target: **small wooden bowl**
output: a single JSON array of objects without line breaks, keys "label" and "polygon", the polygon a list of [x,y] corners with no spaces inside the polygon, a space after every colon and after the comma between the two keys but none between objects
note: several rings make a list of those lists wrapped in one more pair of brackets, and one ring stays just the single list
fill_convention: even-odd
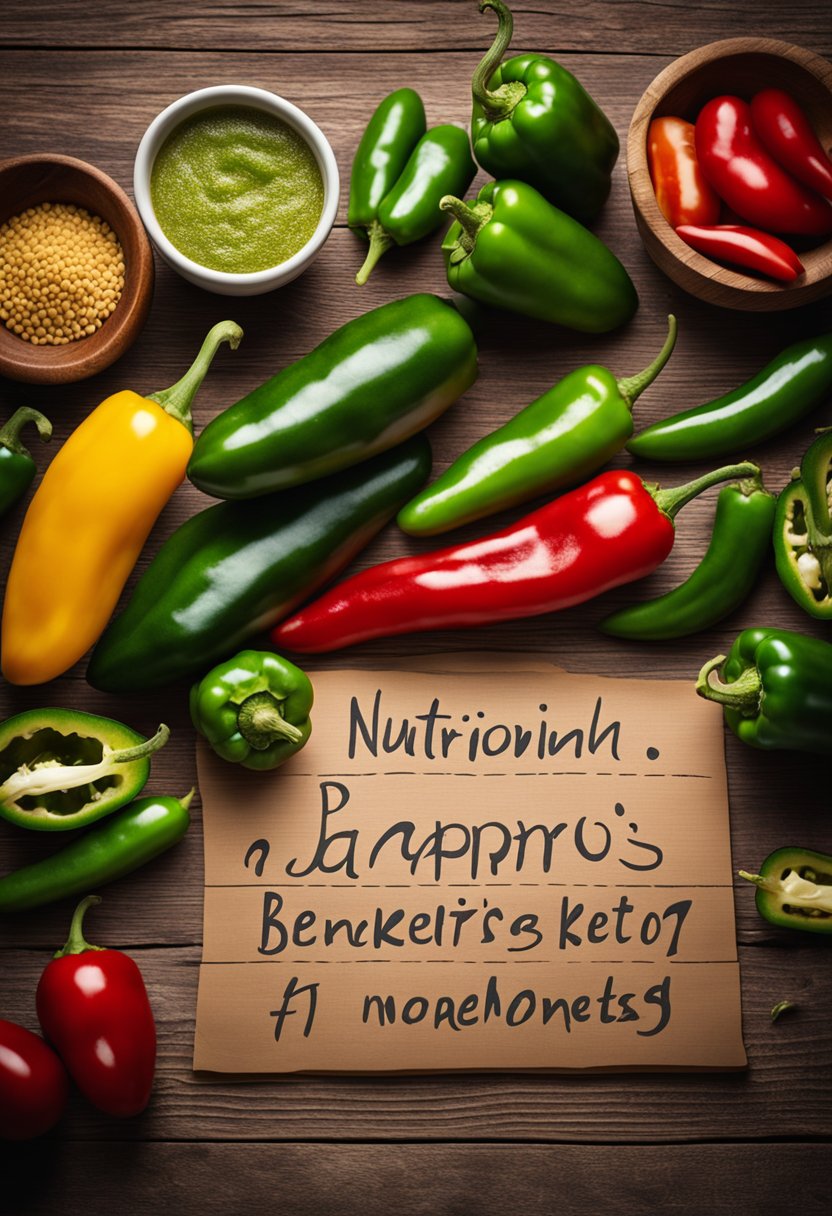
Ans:
[{"label": "small wooden bowl", "polygon": [[832,64],[817,55],[791,44],[763,38],[735,38],[708,44],[674,61],[657,76],[636,106],[627,141],[628,177],[637,226],[650,258],[680,287],[706,302],[733,309],[751,311],[779,311],[814,302],[832,292],[832,239],[800,255],[806,273],[792,284],[782,284],[727,269],[694,251],[679,238],[658,207],[648,169],[647,140],[649,125],[654,117],[677,116],[693,122],[705,102],[721,94],[737,95],[748,101],[761,88],[778,87],[792,94],[807,114],[824,148],[832,146]]},{"label": "small wooden bowl", "polygon": [[125,258],[125,287],[116,309],[96,333],[61,346],[30,345],[0,323],[0,374],[18,381],[54,385],[84,379],[106,368],[128,349],[140,332],[150,308],[154,282],[154,265],[151,247],[136,209],[122,189],[102,171],[78,159],[57,154],[35,154],[0,161],[0,224],[29,207],[48,201],[73,203],[104,219],[118,236]]}]

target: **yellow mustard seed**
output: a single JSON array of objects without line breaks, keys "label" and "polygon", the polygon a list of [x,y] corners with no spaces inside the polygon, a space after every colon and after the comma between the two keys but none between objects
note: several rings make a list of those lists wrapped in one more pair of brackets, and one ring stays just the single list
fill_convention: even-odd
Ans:
[{"label": "yellow mustard seed", "polygon": [[0,321],[9,330],[35,345],[60,345],[95,333],[115,308],[124,288],[124,255],[115,233],[104,220],[73,204],[46,202],[17,214],[0,226]]}]

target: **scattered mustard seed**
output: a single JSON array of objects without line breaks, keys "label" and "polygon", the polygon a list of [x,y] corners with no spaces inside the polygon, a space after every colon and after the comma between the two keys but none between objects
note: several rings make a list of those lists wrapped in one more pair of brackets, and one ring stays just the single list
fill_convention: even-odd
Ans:
[{"label": "scattered mustard seed", "polygon": [[33,345],[62,345],[95,333],[116,307],[124,287],[124,257],[117,236],[106,222],[77,205],[47,202],[28,209],[0,224],[0,319],[6,328]]}]

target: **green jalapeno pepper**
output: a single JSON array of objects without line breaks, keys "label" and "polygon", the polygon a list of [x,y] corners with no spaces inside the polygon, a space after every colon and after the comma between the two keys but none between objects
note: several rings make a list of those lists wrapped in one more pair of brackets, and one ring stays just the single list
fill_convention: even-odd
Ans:
[{"label": "green jalapeno pepper", "polygon": [[558,490],[584,481],[622,448],[632,429],[632,404],[663,368],[675,345],[676,320],[670,315],[668,336],[661,351],[651,365],[639,373],[617,381],[605,367],[590,365],[574,371],[499,428],[470,447],[442,475],[402,509],[397,518],[400,528],[413,535],[434,535],[526,501],[539,494]]},{"label": "green jalapeno pepper", "polygon": [[220,498],[246,498],[299,485],[356,464],[395,445],[429,425],[468,389],[477,376],[477,350],[470,327],[454,308],[433,295],[417,294],[383,305],[342,326],[312,352],[221,413],[200,433],[188,469],[189,478],[204,492]]},{"label": "green jalapeno pepper", "polygon": [[58,852],[0,878],[0,914],[35,908],[109,883],[143,866],[179,841],[190,824],[189,807],[195,790],[191,790],[184,798],[148,797],[136,800],[90,830]]},{"label": "green jalapeno pepper", "polygon": [[20,439],[20,430],[29,423],[35,423],[41,440],[48,441],[52,433],[52,424],[41,412],[29,407],[20,407],[0,429],[0,517],[10,510],[31,485],[37,471],[35,463],[29,451]]},{"label": "green jalapeno pepper", "polygon": [[796,847],[785,847],[775,851],[764,860],[757,875],[739,870],[739,876],[756,885],[756,909],[764,919],[773,925],[816,933],[832,934],[832,857],[812,850]]},{"label": "green jalapeno pepper", "polygon": [[426,131],[425,109],[421,98],[412,88],[400,88],[384,98],[374,112],[361,138],[353,160],[347,216],[348,226],[366,239],[370,239],[377,221],[378,207],[399,178],[413,150]]},{"label": "green jalapeno pepper", "polygon": [[500,62],[511,41],[513,26],[512,14],[503,0],[481,0],[480,11],[495,10],[499,24],[494,41],[472,78],[473,109],[472,141],[477,162],[497,179],[514,178],[530,183],[555,205],[583,222],[593,221],[610,193],[611,173],[620,149],[617,134],[606,116],[573,75],[551,58],[526,53]]},{"label": "green jalapeno pepper", "polygon": [[155,688],[195,674],[279,620],[347,565],[425,481],[430,471],[430,449],[426,438],[418,436],[362,465],[306,486],[249,501],[219,503],[189,519],[166,541],[139,582],[123,612],[112,621],[95,648],[86,674],[91,685],[107,691],[124,692]]},{"label": "green jalapeno pepper", "polygon": [[660,597],[623,608],[604,619],[599,627],[605,634],[631,640],[659,640],[683,637],[703,630],[723,619],[743,603],[752,589],[768,552],[776,501],[763,487],[759,477],[725,486],[719,494],[712,536],[707,552],[699,565],[685,582]]},{"label": "green jalapeno pepper", "polygon": [[641,458],[660,461],[685,461],[721,457],[761,442],[781,432],[803,417],[823,401],[832,389],[832,333],[797,343],[785,349],[749,381],[719,398],[656,423],[634,436],[626,445],[631,453]]},{"label": "green jalapeno pepper", "polygon": [[723,705],[727,724],[742,741],[752,746],[768,749],[789,749],[830,755],[832,751],[832,643],[784,630],[758,628],[744,630],[736,640],[728,656],[718,656],[703,666],[695,686],[699,695]]},{"label": "green jalapeno pepper", "polygon": [[638,299],[634,285],[617,257],[596,237],[574,219],[551,205],[537,190],[521,181],[488,182],[471,206],[450,195],[439,204],[456,218],[442,245],[450,287],[484,303],[585,332],[602,334],[623,324],[637,311]]},{"label": "green jalapeno pepper", "polygon": [[17,825],[35,830],[62,831],[84,826],[120,808],[140,791],[149,777],[151,755],[167,743],[170,732],[163,724],[150,740],[117,721],[79,711],[48,708],[26,711],[6,720],[0,727],[0,816]]},{"label": "green jalapeno pepper", "polygon": [[222,759],[258,771],[275,769],[306,745],[311,732],[310,712],[313,702],[313,688],[308,676],[291,662],[271,652],[246,650],[216,667],[191,688],[190,711],[193,724]]},{"label": "green jalapeno pepper", "polygon": [[774,528],[774,548],[777,571],[783,585],[798,605],[816,619],[832,620],[832,429],[820,434],[807,451],[799,469],[795,470],[791,481],[780,494]]}]

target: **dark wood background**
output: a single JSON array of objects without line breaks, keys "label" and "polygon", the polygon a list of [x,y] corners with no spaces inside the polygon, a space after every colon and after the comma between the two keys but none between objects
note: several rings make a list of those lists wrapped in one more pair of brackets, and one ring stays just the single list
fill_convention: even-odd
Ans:
[{"label": "dark wood background", "polygon": [[[149,1110],[136,1120],[114,1123],[76,1098],[58,1130],[45,1141],[4,1152],[0,1208],[15,1213],[146,1212],[173,1205],[182,1213],[295,1212],[432,1213],[769,1212],[787,1204],[807,1213],[829,1210],[830,943],[776,932],[757,918],[748,887],[735,892],[749,1070],[741,1075],[295,1077],[244,1084],[198,1078],[190,1071],[202,926],[202,846],[198,801],[194,826],[183,844],[151,867],[112,886],[88,926],[94,941],[128,949],[144,971],[159,1026],[158,1076]],[[42,150],[68,152],[98,164],[129,190],[135,149],[148,122],[177,95],[216,82],[245,82],[278,91],[307,110],[332,141],[344,180],[338,224],[317,263],[295,284],[270,296],[238,301],[202,294],[159,264],[155,303],[146,329],[129,355],[92,381],[52,391],[0,382],[0,417],[24,402],[40,406],[56,421],[56,447],[91,407],[120,386],[150,392],[178,378],[210,324],[228,314],[247,330],[238,353],[221,352],[197,402],[198,425],[361,311],[416,290],[446,290],[437,241],[389,254],[363,291],[351,282],[361,251],[343,221],[353,148],[374,105],[387,91],[408,83],[423,94],[430,123],[469,118],[469,77],[494,28],[493,17],[478,15],[473,0],[340,0],[336,3],[142,0],[22,0],[5,8],[0,27],[0,156]],[[494,314],[481,335],[481,379],[432,431],[437,469],[572,368],[596,360],[625,375],[646,364],[661,343],[668,311],[680,317],[678,350],[660,381],[636,405],[638,425],[712,397],[743,381],[788,342],[831,326],[828,305],[767,317],[716,310],[684,296],[649,263],[634,228],[622,157],[598,232],[622,258],[639,288],[642,308],[622,332],[593,339]],[[754,32],[832,54],[832,31],[826,2],[591,0],[579,7],[548,0],[515,0],[515,49],[552,53],[587,85],[624,138],[634,105],[649,81],[675,56],[715,39]],[[749,602],[720,628],[685,641],[648,647],[605,640],[593,626],[612,607],[681,581],[705,549],[714,497],[685,511],[674,556],[643,590],[625,590],[559,616],[483,630],[379,643],[334,659],[344,665],[448,649],[543,650],[575,670],[689,678],[744,626],[770,623],[820,633],[785,595],[771,568]],[[771,849],[790,842],[832,850],[828,759],[754,753],[727,737],[735,866],[756,866]],[[48,703],[110,713],[149,733],[163,716],[173,726],[173,741],[155,763],[150,791],[183,793],[195,780],[193,736],[187,720],[185,690],[125,700],[90,691],[81,665],[47,689],[0,689],[2,715]],[[33,991],[51,949],[63,940],[72,901],[0,924],[0,1014],[36,1028]],[[771,489],[780,489],[818,425],[832,421],[829,405],[793,431],[755,450]],[[0,835],[4,871],[62,842],[5,828]],[[205,502],[186,484],[163,514],[139,570],[175,526]],[[356,568],[417,546],[390,527],[361,557]],[[647,475],[680,482],[703,467],[638,468]],[[23,511],[2,521],[4,573]],[[768,1010],[784,998],[800,1007],[772,1026]]]}]

